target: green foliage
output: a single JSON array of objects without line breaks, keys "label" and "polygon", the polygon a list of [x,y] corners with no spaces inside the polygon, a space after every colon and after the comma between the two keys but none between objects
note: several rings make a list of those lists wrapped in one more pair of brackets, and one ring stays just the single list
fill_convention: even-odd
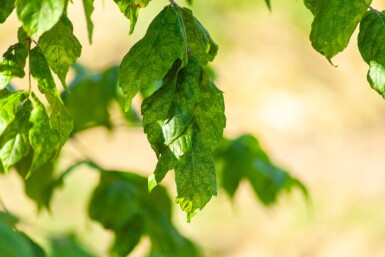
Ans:
[{"label": "green foliage", "polygon": [[[26,195],[34,201],[39,209],[49,208],[54,193],[63,183],[66,177],[85,163],[100,174],[100,179],[91,196],[87,215],[115,235],[109,254],[119,257],[127,256],[146,237],[151,241],[148,257],[202,257],[198,247],[178,231],[172,220],[172,202],[165,188],[158,185],[170,170],[174,170],[177,192],[176,201],[187,214],[188,221],[217,194],[217,176],[223,189],[233,198],[242,179],[250,182],[258,198],[266,205],[275,203],[280,193],[297,187],[307,193],[300,181],[273,163],[254,137],[247,135],[234,140],[222,140],[226,121],[223,94],[212,81],[212,70],[207,65],[217,56],[218,46],[207,31],[190,10],[172,1],[153,19],[144,37],[131,48],[118,67],[111,67],[99,72],[90,71],[76,62],[82,52],[82,45],[73,33],[74,29],[67,15],[68,0],[0,0],[0,23],[4,22],[14,9],[22,25],[18,32],[18,42],[7,49],[0,61],[0,172],[5,174],[14,168],[23,179]],[[123,112],[123,126],[142,126],[159,162],[148,179],[130,172],[106,170],[91,160],[76,162],[63,171],[61,166],[62,148],[69,139],[75,142],[78,133],[101,125],[113,132],[116,126],[111,114],[118,109]],[[329,59],[345,48],[353,31],[366,12],[367,6],[361,1],[326,1],[308,0],[304,2],[315,16],[311,37],[313,46]],[[45,251],[25,234],[17,229],[19,220],[7,212],[0,212],[0,239],[0,253],[2,257],[45,257]],[[383,57],[373,49],[382,48],[382,36],[372,34],[383,29],[377,18],[381,13],[373,12],[362,19],[360,37],[360,50],[364,58],[371,66],[369,77],[373,87],[383,92]],[[73,234],[50,237],[50,257],[96,256],[81,245]],[[131,24],[130,33],[134,31],[140,10],[149,4],[151,0],[113,0]],[[92,43],[94,0],[82,0],[88,33],[88,40]],[[25,76],[26,64],[30,83],[22,90],[13,90],[9,84],[13,78]],[[132,100],[139,91],[142,97],[141,118],[131,106]],[[56,74],[66,91],[60,93],[52,73]],[[67,89],[67,76],[71,66],[74,71],[74,78]],[[48,106],[36,95],[38,89],[46,99]],[[270,9],[270,0],[264,0]]]}]

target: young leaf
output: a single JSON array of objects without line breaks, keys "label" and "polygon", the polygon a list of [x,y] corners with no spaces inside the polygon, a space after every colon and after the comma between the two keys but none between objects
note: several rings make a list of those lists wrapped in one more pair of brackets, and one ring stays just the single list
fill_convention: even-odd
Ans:
[{"label": "young leaf", "polygon": [[66,87],[66,76],[68,72],[70,65],[76,62],[81,53],[82,47],[80,43],[73,33],[73,28],[72,24],[68,18],[64,14],[54,27],[42,35],[39,40],[38,44],[40,48],[47,60],[49,65],[53,72],[57,74],[63,86]]},{"label": "young leaf", "polygon": [[360,31],[358,37],[358,46],[362,57],[364,61],[368,63],[370,67],[367,78],[372,88],[376,90],[380,95],[385,98],[385,34],[385,13],[380,13],[369,11],[362,20],[360,24]]},{"label": "young leaf", "polygon": [[367,3],[363,0],[305,0],[305,5],[310,9],[314,16],[310,38],[311,41],[314,48],[329,60],[337,54],[345,49],[354,31],[366,12],[368,5],[371,1]]},{"label": "young leaf", "polygon": [[223,95],[210,80],[196,58],[190,56],[188,65],[178,72],[178,63],[176,63],[164,80],[162,87],[152,95],[144,100],[142,105],[143,125],[149,141],[159,160],[154,174],[149,182],[150,189],[160,182],[168,170],[175,169],[178,194],[177,201],[188,215],[188,221],[195,214],[198,209],[202,209],[212,196],[216,194],[216,180],[215,169],[212,155],[222,136],[225,123]]},{"label": "young leaf", "polygon": [[11,80],[15,77],[23,78],[25,74],[24,69],[26,63],[26,59],[28,55],[28,43],[24,32],[20,27],[18,34],[19,42],[9,47],[7,51],[3,54],[3,58],[0,61],[0,90],[6,87]]},{"label": "young leaf", "polygon": [[218,50],[218,46],[212,39],[210,35],[206,29],[202,25],[193,15],[192,11],[186,8],[182,9],[183,20],[186,32],[189,51],[190,55],[194,56],[200,61],[202,65],[206,65],[210,61],[214,59],[216,55]]},{"label": "young leaf", "polygon": [[40,37],[44,33],[52,28],[59,20],[63,12],[64,6],[64,0],[16,0],[16,6],[17,14],[23,25],[24,29],[31,38],[36,39]]},{"label": "young leaf", "polygon": [[0,24],[4,22],[10,14],[11,14],[15,7],[15,0],[0,0],[0,7],[1,5],[0,12]]},{"label": "young leaf", "polygon": [[91,19],[91,16],[94,10],[94,8],[93,4],[94,0],[83,0],[83,3],[86,20],[88,32],[88,35],[89,43],[92,44],[93,26],[93,23]]},{"label": "young leaf", "polygon": [[129,19],[131,23],[130,26],[130,34],[133,32],[138,18],[140,8],[143,8],[147,6],[150,1],[151,0],[114,0],[123,14]]},{"label": "young leaf", "polygon": [[3,165],[5,172],[7,172],[10,166],[14,165],[26,156],[27,156],[30,150],[29,139],[28,135],[29,125],[29,118],[32,108],[30,100],[18,105],[18,110],[15,117],[11,123],[7,126],[5,130],[2,134],[0,138],[0,159]]},{"label": "young leaf", "polygon": [[182,60],[183,66],[187,63],[187,51],[186,34],[183,26],[183,22],[179,8],[170,5],[164,8],[151,23],[144,37],[132,47],[121,63],[119,71],[119,84],[127,98],[126,109],[130,106],[132,99],[141,88],[151,85],[155,82],[163,78],[176,60],[178,59]]}]

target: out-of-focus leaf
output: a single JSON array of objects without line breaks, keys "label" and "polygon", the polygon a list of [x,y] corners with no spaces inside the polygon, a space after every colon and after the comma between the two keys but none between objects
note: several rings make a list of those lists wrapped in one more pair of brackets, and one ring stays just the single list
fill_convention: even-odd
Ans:
[{"label": "out-of-focus leaf", "polygon": [[12,226],[4,222],[0,221],[0,253],[2,257],[35,257],[32,250],[29,242],[19,233],[14,230]]},{"label": "out-of-focus leaf", "polygon": [[240,183],[243,179],[247,179],[252,186],[256,195],[264,205],[268,205],[276,202],[278,195],[283,191],[289,191],[293,188],[297,188],[301,190],[307,198],[307,193],[306,189],[298,179],[292,177],[289,173],[273,164],[266,153],[261,147],[258,141],[252,135],[244,135],[234,140],[224,140],[218,149],[216,155],[216,159],[219,169],[218,169],[221,185],[230,197],[234,197]]},{"label": "out-of-focus leaf", "polygon": [[101,176],[99,184],[93,193],[89,207],[89,214],[92,219],[99,222],[107,229],[111,229],[115,235],[115,240],[111,248],[111,252],[112,256],[116,256],[123,257],[130,253],[139,242],[143,235],[148,235],[151,241],[153,252],[168,257],[196,257],[200,256],[196,247],[179,233],[171,223],[171,202],[164,188],[160,187],[155,188],[150,194],[147,190],[147,180],[135,174],[123,172],[101,170]]},{"label": "out-of-focus leaf", "polygon": [[68,235],[58,236],[57,237],[51,238],[50,242],[51,246],[51,252],[49,256],[52,257],[93,257],[97,256],[95,255],[88,250],[87,250],[81,245],[76,237],[72,234]]},{"label": "out-of-focus leaf", "polygon": [[0,223],[2,222],[6,224],[11,227],[13,227],[19,222],[19,218],[12,214],[8,212],[6,212],[0,211]]},{"label": "out-of-focus leaf", "polygon": [[0,24],[4,22],[10,14],[11,14],[15,7],[15,0],[0,0],[0,7],[1,5],[0,12]]},{"label": "out-of-focus leaf", "polygon": [[94,10],[94,8],[93,4],[94,0],[83,0],[83,4],[85,13],[86,20],[88,32],[88,35],[89,43],[92,44],[93,26],[93,23],[91,19],[91,16]]},{"label": "out-of-focus leaf", "polygon": [[29,244],[32,251],[32,256],[35,257],[45,257],[47,256],[43,248],[34,241],[27,235],[24,233],[20,233],[27,241]]},{"label": "out-of-focus leaf", "polygon": [[24,188],[26,195],[36,203],[39,210],[40,210],[44,207],[49,209],[51,200],[55,186],[58,186],[55,175],[56,167],[56,163],[51,161],[47,162],[42,166],[34,171],[27,179],[25,179],[30,169],[32,161],[33,155],[34,154],[30,154],[22,160],[16,165],[16,169],[21,177],[24,179]]}]

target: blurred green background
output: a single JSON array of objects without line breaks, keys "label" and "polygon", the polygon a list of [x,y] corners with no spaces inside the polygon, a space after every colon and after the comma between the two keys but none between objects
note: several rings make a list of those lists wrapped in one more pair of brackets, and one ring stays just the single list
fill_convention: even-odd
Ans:
[{"label": "blurred green background", "polygon": [[[221,191],[190,224],[186,224],[184,214],[175,207],[176,221],[185,235],[196,241],[204,249],[208,257],[340,257],[385,256],[385,160],[384,156],[385,134],[385,102],[366,82],[367,65],[362,61],[356,46],[356,33],[352,38],[350,46],[333,60],[335,67],[312,49],[308,37],[312,17],[300,0],[273,0],[271,13],[262,0],[195,0],[192,8],[196,17],[205,25],[219,45],[220,51],[213,65],[217,75],[217,85],[225,94],[227,121],[226,136],[235,137],[243,133],[252,133],[258,137],[273,159],[303,181],[311,194],[311,204],[307,205],[300,193],[282,197],[277,205],[267,209],[257,202],[248,184],[244,184],[237,194],[233,204]],[[37,219],[35,206],[24,195],[20,179],[12,172],[7,179],[0,179],[0,197],[9,210],[18,214],[26,221],[23,228],[39,240],[52,231],[76,231],[86,246],[105,257],[111,235],[97,225],[86,219],[86,204],[98,176],[86,168],[68,177],[65,187],[54,195],[51,213],[43,212]],[[154,0],[142,11],[134,35],[128,36],[129,24],[112,1],[96,1],[93,19],[95,26],[93,44],[88,44],[83,8],[79,0],[70,5],[69,15],[74,24],[75,34],[83,44],[81,63],[93,70],[99,70],[118,63],[134,43],[143,36],[150,21],[168,1]],[[155,168],[156,159],[141,129],[119,130],[113,134],[101,128],[81,134],[80,140],[87,153],[108,168],[134,171],[146,176]],[[0,27],[0,53],[15,41],[18,23],[14,15]],[[68,144],[63,151],[69,161],[81,157],[78,146]],[[148,244],[145,240],[131,256],[140,256]],[[173,178],[170,174],[165,182],[175,197]],[[14,84],[19,88],[27,88],[26,80],[17,79]],[[371,5],[378,9],[385,8],[385,4],[378,0]],[[134,99],[134,104],[139,107],[141,99]]]}]

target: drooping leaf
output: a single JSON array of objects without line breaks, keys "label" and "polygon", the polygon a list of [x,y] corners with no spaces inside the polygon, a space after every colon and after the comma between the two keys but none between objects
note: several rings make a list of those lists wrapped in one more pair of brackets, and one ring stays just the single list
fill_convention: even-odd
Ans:
[{"label": "drooping leaf", "polygon": [[188,216],[188,220],[211,199],[212,195],[216,195],[216,178],[213,157],[213,152],[220,141],[226,121],[224,113],[223,95],[210,80],[196,58],[190,56],[188,66],[178,71],[179,64],[176,63],[164,80],[161,88],[143,101],[142,108],[144,130],[152,147],[157,154],[158,162],[154,175],[150,177],[149,185],[151,189],[161,181],[168,170],[175,169],[178,195],[177,201]]},{"label": "drooping leaf", "polygon": [[18,32],[18,36],[19,42],[9,47],[7,51],[3,55],[3,56],[0,60],[0,90],[6,87],[11,80],[16,77],[22,78],[25,74],[24,69],[26,63],[26,59],[28,55],[28,42],[24,31],[20,28]]},{"label": "drooping leaf", "polygon": [[24,181],[24,190],[27,196],[35,202],[39,211],[44,207],[48,209],[50,208],[50,203],[55,187],[60,185],[57,181],[55,174],[56,168],[56,162],[50,161],[45,163],[44,165],[37,169],[26,179],[27,175],[30,171],[33,157],[33,153],[30,153],[29,155],[16,164],[16,169],[17,171]]},{"label": "drooping leaf", "polygon": [[151,85],[155,82],[162,79],[177,59],[182,60],[182,67],[187,63],[187,51],[186,34],[183,26],[183,22],[179,8],[171,5],[164,8],[151,23],[144,37],[132,47],[121,63],[119,71],[119,84],[127,98],[127,110],[130,106],[132,99],[141,88]]},{"label": "drooping leaf", "polygon": [[42,53],[39,47],[34,47],[30,52],[30,56],[29,60],[30,64],[30,70],[31,74],[38,83],[38,87],[41,93],[45,94],[48,101],[51,106],[50,120],[52,128],[56,130],[60,138],[60,145],[62,146],[68,139],[73,129],[73,124],[71,116],[68,110],[64,106],[57,89],[46,59]]},{"label": "drooping leaf", "polygon": [[13,120],[6,128],[2,134],[0,138],[0,158],[4,168],[5,172],[7,172],[10,166],[15,164],[29,154],[30,148],[28,133],[29,129],[29,117],[31,113],[32,106],[30,101],[26,101],[19,104],[17,112]]},{"label": "drooping leaf", "polygon": [[40,37],[44,33],[52,28],[59,20],[63,12],[64,8],[64,0],[16,0],[16,6],[17,14],[23,25],[24,29],[31,38],[36,39]]},{"label": "drooping leaf", "polygon": [[89,43],[92,44],[93,26],[93,23],[91,19],[91,16],[94,10],[94,8],[93,4],[94,0],[83,0],[83,3],[86,20],[88,32],[88,35]]},{"label": "drooping leaf", "polygon": [[1,5],[0,12],[0,24],[4,22],[10,14],[11,14],[15,7],[15,0],[0,0],[0,7]]},{"label": "drooping leaf", "polygon": [[183,8],[182,11],[184,26],[186,30],[189,54],[195,57],[200,61],[202,65],[206,65],[210,61],[214,59],[216,55],[218,50],[218,46],[212,39],[210,35],[206,29],[202,25],[193,15],[192,11],[186,8]]},{"label": "drooping leaf", "polygon": [[41,36],[38,42],[39,47],[46,58],[48,62],[49,66],[53,72],[57,74],[63,86],[66,87],[66,76],[68,72],[70,65],[76,62],[81,53],[82,47],[80,43],[73,33],[73,28],[72,24],[68,18],[63,15],[60,19],[55,26]]},{"label": "drooping leaf", "polygon": [[1,256],[8,257],[35,257],[32,250],[29,242],[19,233],[14,230],[12,226],[0,220],[0,250]]},{"label": "drooping leaf", "polygon": [[111,249],[111,256],[123,257],[127,256],[139,242],[142,236],[148,235],[150,239],[153,256],[182,257],[200,257],[199,252],[195,246],[187,239],[181,235],[171,223],[171,202],[164,188],[158,187],[149,194],[147,190],[147,180],[140,176],[131,173],[112,171],[101,171],[101,175],[99,184],[93,193],[89,207],[89,214],[91,218],[99,222],[107,229],[111,229],[115,235],[115,239]]},{"label": "drooping leaf", "polygon": [[310,38],[311,41],[314,48],[329,60],[337,54],[345,49],[349,42],[351,36],[364,15],[371,1],[357,0],[341,0],[337,1],[333,0],[305,0],[305,5],[310,9],[314,16]]},{"label": "drooping leaf", "polygon": [[114,1],[118,6],[121,11],[130,21],[131,22],[130,27],[130,34],[133,32],[138,18],[140,8],[144,8],[145,7],[149,4],[150,0],[114,0]]},{"label": "drooping leaf", "polygon": [[360,24],[360,31],[358,37],[358,46],[362,57],[370,66],[367,78],[372,88],[378,92],[383,97],[385,97],[385,52],[385,12],[381,13],[372,11],[369,11],[362,20]]},{"label": "drooping leaf", "polygon": [[50,256],[53,257],[94,257],[97,255],[95,255],[88,250],[86,250],[84,246],[82,246],[78,239],[77,239],[75,235],[71,234],[67,235],[58,236],[51,238],[50,242],[51,248],[51,252]]},{"label": "drooping leaf", "polygon": [[37,97],[33,93],[33,105],[34,105],[29,121],[31,124],[29,131],[29,140],[34,153],[30,170],[32,172],[39,168],[51,160],[52,156],[56,155],[56,153],[60,147],[60,138],[56,130],[54,130],[51,126],[49,118],[44,106]]},{"label": "drooping leaf", "polygon": [[216,159],[219,169],[218,171],[220,180],[220,184],[230,197],[233,198],[238,188],[241,181],[245,179],[249,181],[256,195],[264,205],[269,205],[276,202],[278,195],[283,191],[289,191],[294,188],[300,189],[307,198],[307,193],[306,189],[300,181],[292,176],[286,171],[273,164],[267,154],[261,147],[257,139],[250,135],[244,135],[234,140],[224,140],[216,153]]}]

